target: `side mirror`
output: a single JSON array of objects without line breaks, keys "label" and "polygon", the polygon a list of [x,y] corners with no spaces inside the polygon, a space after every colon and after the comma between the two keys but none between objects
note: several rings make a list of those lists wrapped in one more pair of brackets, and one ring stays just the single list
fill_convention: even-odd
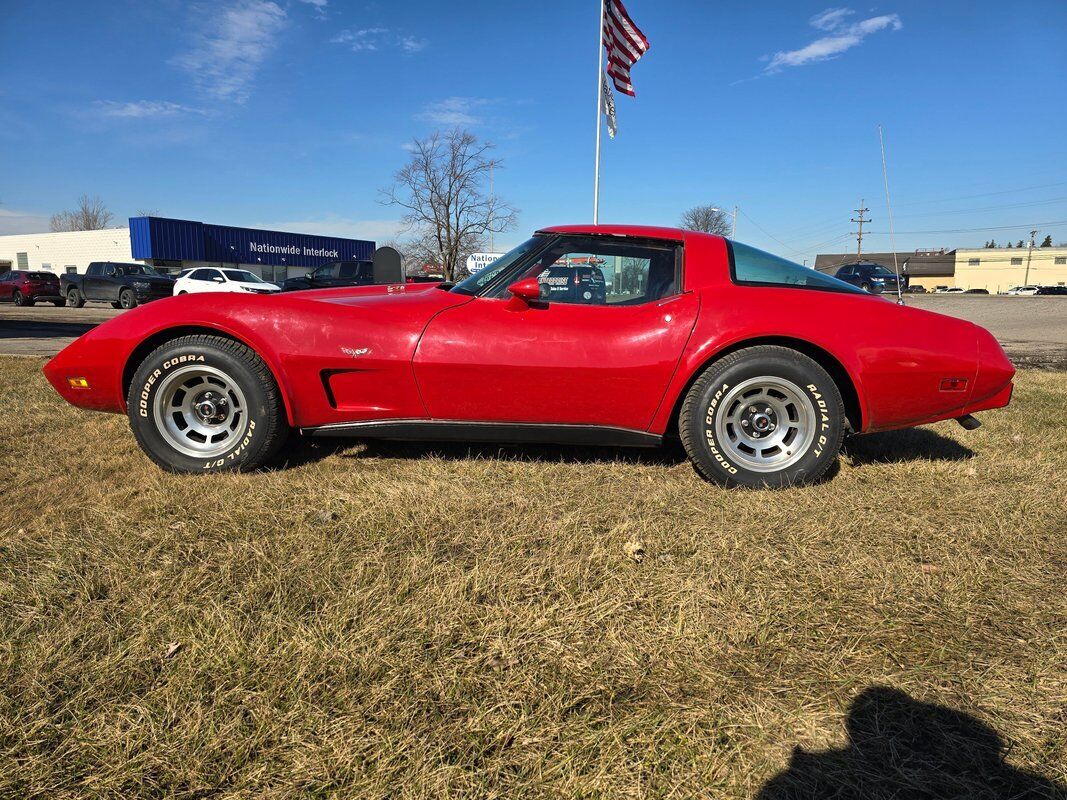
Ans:
[{"label": "side mirror", "polygon": [[508,290],[514,297],[528,304],[536,303],[541,301],[541,288],[537,278],[527,278],[509,285]]}]

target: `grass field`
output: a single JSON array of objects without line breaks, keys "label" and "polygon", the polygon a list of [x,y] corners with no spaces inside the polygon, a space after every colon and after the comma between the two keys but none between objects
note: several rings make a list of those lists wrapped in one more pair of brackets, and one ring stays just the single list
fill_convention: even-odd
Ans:
[{"label": "grass field", "polygon": [[984,427],[968,434],[953,423],[853,440],[835,478],[817,487],[776,492],[728,492],[702,482],[676,453],[294,443],[289,468],[254,475],[172,476],[153,468],[136,448],[124,418],[69,409],[44,383],[38,360],[6,358],[0,366],[0,797],[713,797],[858,796],[1062,797],[1067,779],[1067,373],[1021,372],[1011,408],[983,415]]}]

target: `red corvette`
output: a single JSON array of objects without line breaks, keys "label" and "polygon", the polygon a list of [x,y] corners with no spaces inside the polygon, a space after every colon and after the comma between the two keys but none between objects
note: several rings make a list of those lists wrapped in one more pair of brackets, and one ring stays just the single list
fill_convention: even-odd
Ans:
[{"label": "red corvette", "polygon": [[293,428],[306,435],[655,446],[676,433],[701,475],[728,485],[781,486],[815,481],[835,462],[843,436],[956,418],[967,428],[978,426],[971,413],[1008,405],[1014,369],[993,336],[975,324],[895,304],[825,275],[722,237],[665,228],[602,225],[549,227],[460,284],[398,284],[322,290],[271,296],[186,295],[131,310],[84,335],[45,365],[45,376],[66,400],[83,408],[128,414],[135,437],[151,459],[167,470],[190,472],[256,468],[277,453]]}]

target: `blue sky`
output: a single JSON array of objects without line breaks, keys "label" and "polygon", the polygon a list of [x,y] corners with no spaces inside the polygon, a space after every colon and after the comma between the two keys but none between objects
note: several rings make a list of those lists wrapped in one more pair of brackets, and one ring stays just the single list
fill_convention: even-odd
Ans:
[{"label": "blue sky", "polygon": [[[498,250],[543,225],[590,220],[597,0],[353,3],[336,0],[222,0],[218,2],[0,2],[0,233],[44,229],[49,215],[87,193],[100,195],[121,220],[140,209],[211,222],[385,239],[396,233],[398,211],[380,204],[378,190],[406,160],[405,142],[456,123],[496,143],[506,168],[497,173],[496,192],[521,209],[519,229],[498,239]],[[848,219],[863,196],[874,220],[864,249],[889,249],[876,124],[885,124],[898,248],[981,245],[988,238],[1019,240],[1032,225],[1067,242],[1067,4],[1060,0],[1025,2],[894,2],[887,5],[828,6],[823,2],[728,3],[705,0],[629,0],[628,8],[651,42],[651,51],[632,69],[637,98],[617,97],[620,136],[604,145],[601,221],[674,224],[685,207],[704,202],[741,206],[737,238],[799,260],[856,246]]]}]

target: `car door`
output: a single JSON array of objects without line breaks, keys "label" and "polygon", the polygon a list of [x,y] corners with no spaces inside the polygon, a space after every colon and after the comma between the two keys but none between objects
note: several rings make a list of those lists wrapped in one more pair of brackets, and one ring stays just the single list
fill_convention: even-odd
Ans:
[{"label": "car door", "polygon": [[94,269],[89,270],[82,282],[82,292],[85,298],[91,300],[117,300],[118,292],[115,279],[116,271],[115,265],[111,263],[102,263]]},{"label": "car door", "polygon": [[527,304],[505,291],[510,278],[471,302],[442,311],[430,321],[416,349],[413,365],[420,392],[431,418],[446,420],[597,425],[645,431],[650,425],[694,325],[699,304],[696,294],[681,294],[681,245],[667,242],[652,243],[629,241],[622,238],[564,236],[516,273],[520,278],[538,277],[544,301]]}]

